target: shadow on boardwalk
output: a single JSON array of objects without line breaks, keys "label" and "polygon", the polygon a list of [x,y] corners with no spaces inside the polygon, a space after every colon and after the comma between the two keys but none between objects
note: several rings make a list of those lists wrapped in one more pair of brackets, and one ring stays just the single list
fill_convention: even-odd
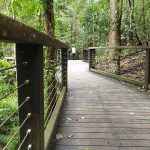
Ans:
[{"label": "shadow on boardwalk", "polygon": [[88,71],[88,64],[81,61],[69,61],[69,88],[68,92],[67,99],[63,107],[62,114],[60,121],[59,121],[56,133],[58,138],[53,144],[51,149],[54,150],[150,150],[150,101],[148,93],[138,91],[138,87],[132,85],[128,85],[122,82],[92,73]]}]

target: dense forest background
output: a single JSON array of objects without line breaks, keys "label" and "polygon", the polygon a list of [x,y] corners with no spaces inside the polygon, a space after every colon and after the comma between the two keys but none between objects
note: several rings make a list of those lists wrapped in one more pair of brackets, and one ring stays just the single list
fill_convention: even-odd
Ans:
[{"label": "dense forest background", "polygon": [[0,11],[3,13],[23,22],[41,31],[46,32],[45,19],[45,9],[49,3],[52,3],[54,10],[54,15],[54,36],[59,39],[66,43],[70,46],[75,45],[79,51],[80,51],[87,47],[92,46],[107,45],[110,43],[111,35],[111,30],[120,30],[120,35],[121,45],[142,45],[147,43],[150,39],[150,16],[149,18],[150,10],[150,1],[148,0],[101,0],[80,0],[76,1],[72,0],[45,0],[32,0],[28,1],[24,0],[0,0]]}]

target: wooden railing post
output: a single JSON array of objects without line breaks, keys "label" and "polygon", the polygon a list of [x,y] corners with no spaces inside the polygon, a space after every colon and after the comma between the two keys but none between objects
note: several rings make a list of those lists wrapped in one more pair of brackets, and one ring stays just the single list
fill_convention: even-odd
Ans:
[{"label": "wooden railing post", "polygon": [[83,54],[82,56],[83,58],[82,57],[83,61],[86,61],[86,50],[83,50]]},{"label": "wooden railing post", "polygon": [[64,87],[65,85],[67,89],[67,83],[68,85],[67,78],[67,57],[68,53],[67,55],[67,49],[65,48],[63,48],[61,52],[61,56],[62,64],[61,62],[62,66],[62,81]]},{"label": "wooden railing post", "polygon": [[86,50],[86,60],[89,61],[89,50]]},{"label": "wooden railing post", "polygon": [[89,71],[90,69],[90,68],[94,68],[94,64],[95,60],[96,50],[94,49],[89,49]]},{"label": "wooden railing post", "polygon": [[89,50],[85,49],[84,51],[83,49],[83,61],[88,61],[89,59]]},{"label": "wooden railing post", "polygon": [[146,58],[145,71],[145,79],[144,88],[146,89],[150,89],[150,49],[146,49]]},{"label": "wooden railing post", "polygon": [[32,115],[31,116],[27,122],[21,127],[20,132],[20,141],[23,141],[24,138],[28,129],[30,129],[31,133],[24,142],[21,148],[21,150],[26,150],[28,146],[32,147],[33,150],[44,150],[44,110],[43,81],[43,48],[41,45],[27,44],[16,44],[16,57],[17,65],[23,64],[25,61],[27,65],[24,68],[20,67],[17,68],[17,77],[18,85],[19,85],[28,80],[28,85],[19,89],[18,92],[18,100],[20,105],[27,97],[31,97],[30,98],[29,102],[24,105],[19,111],[19,119],[20,125],[22,124],[27,115],[28,114]]}]

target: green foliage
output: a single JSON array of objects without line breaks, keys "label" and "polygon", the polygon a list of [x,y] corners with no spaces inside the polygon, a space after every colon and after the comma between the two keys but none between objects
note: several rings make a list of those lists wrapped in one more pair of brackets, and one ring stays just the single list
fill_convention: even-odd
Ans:
[{"label": "green foliage", "polygon": [[108,60],[108,56],[107,58],[109,50],[107,49],[99,49],[96,51],[96,55],[95,64],[101,63],[102,62]]},{"label": "green foliage", "polygon": [[[6,71],[1,71],[0,74],[0,98],[7,94],[8,93],[13,89],[16,87],[15,70],[8,70]],[[18,126],[18,115],[17,113],[9,119],[8,120],[0,129],[0,146],[4,147],[10,139],[10,138],[14,133]],[[0,124],[6,120],[12,112],[14,112],[17,108],[17,93],[14,93],[9,96],[10,97],[3,98],[5,99],[0,100]],[[13,150],[17,148],[16,146],[17,146],[19,136],[17,135],[14,139],[10,144],[8,148],[6,149],[10,150]],[[6,68],[11,67],[12,64],[11,64],[5,60],[0,60],[0,68]]]},{"label": "green foliage", "polygon": [[4,56],[4,54],[1,48],[0,51],[0,58],[3,58]]},{"label": "green foliage", "polygon": [[125,43],[124,45],[138,45],[140,40],[142,44],[143,43],[150,40],[150,31],[149,33],[150,27],[149,29],[150,23],[150,15],[149,17],[150,11],[150,1],[148,0],[143,1],[139,0],[136,0],[136,2],[133,10],[129,8],[129,4],[128,3],[124,3],[123,9],[122,24],[122,38],[124,38],[126,42]]},{"label": "green foliage", "polygon": [[[7,121],[0,129],[0,146],[5,146],[12,136],[18,127],[18,115],[17,113]],[[13,94],[7,98],[3,99],[0,104],[0,124],[5,120],[7,119],[9,115],[17,109],[17,96],[15,92],[14,94]],[[8,148],[8,150],[12,150],[16,149],[16,147],[19,141],[18,140],[19,136],[17,134],[16,136],[13,141],[14,142],[11,142]],[[8,85],[4,84],[6,85],[2,84],[3,88],[4,88],[3,91],[0,89],[0,91],[4,92],[6,92],[2,94],[5,95],[7,90],[5,91],[4,90]],[[1,89],[2,88],[1,85],[0,87]]]},{"label": "green foliage", "polygon": [[10,0],[4,1],[0,0],[1,8],[1,12],[12,17],[25,23],[41,31],[44,31],[44,15],[43,0]]},{"label": "green foliage", "polygon": [[109,32],[109,21],[108,17],[109,7],[108,3],[106,0],[96,1],[91,1],[87,2],[86,0],[75,1],[71,1],[67,0],[68,1],[57,0],[55,3],[55,11],[56,29],[55,31],[56,37],[65,42],[69,44],[70,48],[74,44],[78,51],[82,51],[85,47],[92,46],[94,42],[96,47],[96,45],[106,44],[107,42],[106,38],[107,39]]},{"label": "green foliage", "polygon": [[1,60],[0,58],[0,68],[7,68],[11,66],[12,65],[8,62],[4,60]]}]

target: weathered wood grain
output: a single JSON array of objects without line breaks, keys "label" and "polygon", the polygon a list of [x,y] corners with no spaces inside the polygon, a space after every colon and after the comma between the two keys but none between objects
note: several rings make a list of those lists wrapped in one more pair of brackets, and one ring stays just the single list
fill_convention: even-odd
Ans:
[{"label": "weathered wood grain", "polygon": [[37,44],[46,46],[50,46],[54,48],[67,48],[67,45],[45,34],[36,30],[29,26],[25,24],[15,20],[2,14],[0,14],[0,41],[7,41],[16,43]]},{"label": "weathered wood grain", "polygon": [[107,77],[97,75],[93,73],[88,71],[88,64],[78,61],[70,61],[69,64],[69,91],[64,106],[62,110],[60,121],[58,123],[56,134],[61,134],[63,138],[55,140],[50,149],[55,150],[150,150],[150,98],[149,94],[135,86],[123,83]]}]

